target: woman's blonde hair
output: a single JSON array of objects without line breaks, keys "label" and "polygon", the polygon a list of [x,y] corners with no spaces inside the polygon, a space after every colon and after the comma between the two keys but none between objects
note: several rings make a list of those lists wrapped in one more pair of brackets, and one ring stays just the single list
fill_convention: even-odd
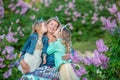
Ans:
[{"label": "woman's blonde hair", "polygon": [[58,27],[61,25],[61,24],[58,18],[59,17],[51,17],[51,18],[47,20],[46,25],[51,21],[53,20],[57,22],[58,24],[57,28]]},{"label": "woman's blonde hair", "polygon": [[71,47],[71,34],[70,30],[66,29],[68,28],[62,27],[61,30],[62,42],[65,46],[66,48],[66,53],[70,53]]}]

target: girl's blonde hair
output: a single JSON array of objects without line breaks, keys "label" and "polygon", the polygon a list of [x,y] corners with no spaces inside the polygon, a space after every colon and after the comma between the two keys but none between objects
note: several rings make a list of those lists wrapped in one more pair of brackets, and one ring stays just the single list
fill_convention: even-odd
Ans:
[{"label": "girl's blonde hair", "polygon": [[66,52],[69,53],[70,53],[71,49],[71,34],[70,30],[66,29],[68,28],[62,27],[61,30],[62,42],[65,46],[66,48]]},{"label": "girl's blonde hair", "polygon": [[32,26],[32,34],[33,32],[37,32],[36,29],[36,28],[40,26],[41,27],[43,22],[44,23],[46,22],[44,21],[35,21],[33,25]]},{"label": "girl's blonde hair", "polygon": [[49,19],[48,19],[46,23],[46,25],[51,21],[53,20],[57,22],[58,23],[58,27],[57,25],[58,28],[61,24],[58,18],[57,17],[53,17]]}]

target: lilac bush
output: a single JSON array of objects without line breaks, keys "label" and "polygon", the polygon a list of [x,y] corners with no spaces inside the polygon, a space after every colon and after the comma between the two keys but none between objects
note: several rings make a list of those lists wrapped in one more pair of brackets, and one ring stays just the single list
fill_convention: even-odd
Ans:
[{"label": "lilac bush", "polygon": [[[21,77],[21,73],[18,73],[18,70],[14,67],[15,68],[11,68],[11,66],[15,61],[18,57],[17,58],[17,54],[19,54],[19,51],[21,47],[23,44],[23,40],[25,41],[27,37],[27,36],[25,37],[23,36],[29,33],[30,35],[30,27],[31,27],[34,20],[36,20],[35,12],[38,10],[34,9],[36,10],[30,10],[27,4],[22,0],[0,0],[0,32],[1,30],[0,35],[0,54],[1,52],[0,57],[0,77],[1,75],[0,79],[3,80],[7,79],[10,80],[19,79]],[[29,32],[26,32],[27,31]],[[15,74],[17,75],[14,75]]]},{"label": "lilac bush", "polygon": [[[94,56],[92,57],[86,56],[88,57],[81,57],[76,50],[74,53],[74,56],[71,56],[72,64],[73,68],[75,72],[80,78],[81,80],[83,77],[87,77],[84,79],[91,79],[91,76],[89,75],[94,74],[96,74],[98,76],[100,75],[96,72],[98,71],[93,71],[95,67],[96,69],[94,70],[102,69],[103,70],[108,68],[109,58],[110,57],[107,57],[104,53],[108,51],[108,48],[104,43],[102,39],[96,41],[97,49],[94,50]],[[93,79],[97,79],[95,76]],[[100,76],[99,78],[101,78]],[[88,75],[90,76],[87,76]]]}]

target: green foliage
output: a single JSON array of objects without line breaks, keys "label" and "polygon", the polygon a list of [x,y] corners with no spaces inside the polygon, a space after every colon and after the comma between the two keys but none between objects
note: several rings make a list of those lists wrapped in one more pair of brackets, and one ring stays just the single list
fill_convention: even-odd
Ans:
[{"label": "green foliage", "polygon": [[111,34],[110,32],[107,36],[106,34],[106,43],[108,44],[110,51],[109,50],[106,54],[110,57],[109,68],[103,72],[106,74],[106,77],[104,78],[109,79],[110,77],[110,80],[116,80],[120,79],[120,45],[119,47],[120,41],[120,34],[119,36],[120,32],[119,30],[120,30],[119,26],[117,29],[116,27],[116,30]]}]

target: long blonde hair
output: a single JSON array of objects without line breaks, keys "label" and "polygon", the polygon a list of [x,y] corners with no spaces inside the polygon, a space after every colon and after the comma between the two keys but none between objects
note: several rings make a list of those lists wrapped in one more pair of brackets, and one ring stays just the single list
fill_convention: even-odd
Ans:
[{"label": "long blonde hair", "polygon": [[66,53],[70,53],[71,47],[71,33],[69,29],[68,31],[68,29],[63,27],[62,29],[61,27],[61,30],[62,42],[65,46],[66,48]]}]

